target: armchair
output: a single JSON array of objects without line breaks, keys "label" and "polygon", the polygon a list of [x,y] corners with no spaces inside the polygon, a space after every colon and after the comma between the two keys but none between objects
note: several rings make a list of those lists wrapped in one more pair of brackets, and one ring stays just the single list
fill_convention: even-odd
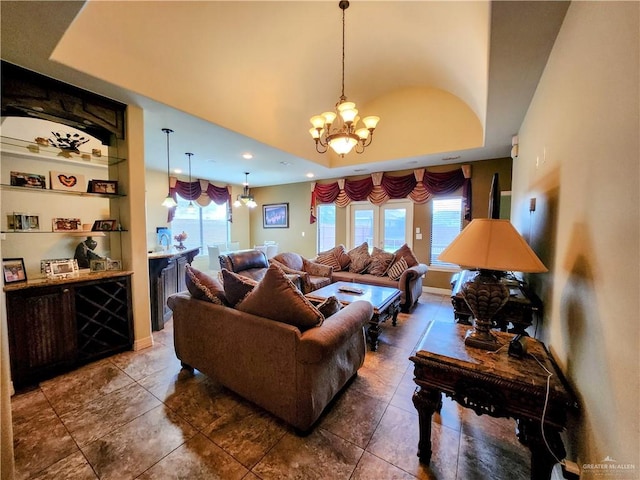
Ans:
[{"label": "armchair", "polygon": [[332,275],[333,267],[313,262],[296,253],[290,252],[285,252],[274,256],[268,261],[277,265],[288,274],[296,274],[300,276],[301,286],[301,291],[305,294],[323,287],[332,283]]}]

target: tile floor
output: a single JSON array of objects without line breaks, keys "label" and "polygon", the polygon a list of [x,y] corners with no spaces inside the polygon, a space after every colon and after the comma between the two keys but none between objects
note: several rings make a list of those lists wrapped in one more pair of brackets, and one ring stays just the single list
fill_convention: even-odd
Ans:
[{"label": "tile floor", "polygon": [[529,453],[515,438],[513,421],[478,416],[445,398],[441,414],[434,415],[434,452],[430,468],[420,464],[417,457],[418,421],[411,399],[414,388],[410,356],[430,321],[454,321],[448,297],[424,293],[412,315],[400,314],[398,326],[385,325],[377,352],[369,352],[357,378],[335,399],[309,436],[299,437],[287,425],[200,374],[182,371],[173,351],[171,323],[162,331],[154,333],[155,346],[138,352],[126,352],[41,383],[38,388],[12,397],[16,474],[16,479],[212,479],[415,479],[529,479]]}]

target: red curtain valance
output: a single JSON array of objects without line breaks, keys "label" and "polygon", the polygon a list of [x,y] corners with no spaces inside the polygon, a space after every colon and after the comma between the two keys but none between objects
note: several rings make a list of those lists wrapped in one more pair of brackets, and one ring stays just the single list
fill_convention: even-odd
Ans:
[{"label": "red curtain valance", "polygon": [[333,183],[312,185],[310,214],[310,223],[316,223],[315,212],[316,205],[320,203],[335,203],[340,207],[344,207],[353,201],[362,201],[367,200],[376,205],[380,205],[391,199],[409,198],[415,203],[422,204],[427,202],[433,195],[452,193],[462,187],[465,204],[465,218],[471,220],[471,187],[470,168],[465,167],[447,172],[428,172],[424,169],[417,169],[412,173],[400,176],[393,176],[386,173],[375,173],[368,177],[358,180],[341,179]]},{"label": "red curtain valance", "polygon": [[[210,183],[206,180],[198,180],[191,182],[187,182],[178,180],[174,177],[170,177],[170,184],[169,193],[172,198],[177,201],[177,195],[184,199],[194,201],[203,207],[213,202],[220,205],[231,201],[231,195],[230,186],[218,187]],[[176,206],[168,210],[168,222],[172,221],[175,215]]]}]

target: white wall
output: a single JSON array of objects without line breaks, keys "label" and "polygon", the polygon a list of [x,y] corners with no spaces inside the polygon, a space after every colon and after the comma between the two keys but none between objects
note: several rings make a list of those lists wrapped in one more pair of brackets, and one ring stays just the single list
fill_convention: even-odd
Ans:
[{"label": "white wall", "polygon": [[[640,473],[639,444],[639,270],[639,131],[639,22],[640,4],[636,2],[572,2],[520,132],[520,154],[513,164],[513,222],[530,241],[550,270],[548,274],[530,276],[543,298],[545,307],[542,335],[576,389],[581,402],[581,416],[571,429],[573,457],[580,464],[600,464],[607,455],[619,463],[632,464],[636,470],[618,478],[637,478]],[[529,213],[529,200],[537,197],[537,211]]]}]

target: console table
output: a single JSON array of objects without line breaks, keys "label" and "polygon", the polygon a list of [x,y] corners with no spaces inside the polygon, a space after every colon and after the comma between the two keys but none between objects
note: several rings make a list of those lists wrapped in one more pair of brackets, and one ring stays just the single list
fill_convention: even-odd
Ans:
[{"label": "console table", "polygon": [[[506,347],[494,353],[465,346],[464,342],[467,326],[433,321],[415,353],[409,358],[414,364],[414,381],[418,386],[413,396],[413,402],[418,412],[420,432],[418,455],[421,462],[429,464],[431,457],[431,423],[433,413],[442,407],[442,392],[464,407],[472,409],[479,415],[514,418],[517,422],[517,438],[531,450],[531,480],[549,479],[556,459],[563,459],[566,454],[559,433],[564,427],[567,420],[567,412],[577,409],[577,402],[555,362],[543,343],[532,338],[527,338],[527,354],[522,360],[508,356]],[[515,335],[494,331],[500,345],[506,345]],[[554,374],[549,378],[549,399],[545,408],[548,373],[545,369]],[[541,425],[543,421],[545,434],[543,439]],[[553,450],[552,454],[546,444]]]},{"label": "console table", "polygon": [[[493,318],[494,326],[505,332],[510,322],[512,326],[509,332],[517,334],[527,335],[525,329],[532,325],[534,315],[539,315],[542,310],[542,302],[531,290],[512,276],[506,276],[501,279],[510,290],[510,296],[507,302]],[[470,325],[472,314],[463,298],[461,290],[464,284],[476,275],[478,271],[464,270],[452,276],[451,282],[452,290],[451,299],[454,311],[454,316],[460,324]]]}]

